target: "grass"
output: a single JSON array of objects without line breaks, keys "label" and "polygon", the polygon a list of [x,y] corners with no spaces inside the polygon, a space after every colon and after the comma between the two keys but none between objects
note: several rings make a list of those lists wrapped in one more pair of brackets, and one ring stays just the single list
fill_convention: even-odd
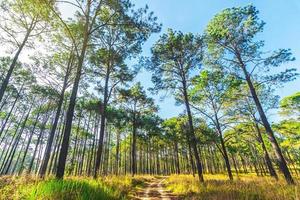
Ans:
[{"label": "grass", "polygon": [[[139,191],[143,191],[154,177],[146,175],[144,176],[136,176],[133,178],[129,176],[109,176],[95,180],[87,177],[68,177],[63,180],[57,180],[52,177],[43,180],[30,176],[22,176],[18,177],[8,176],[0,177],[0,200],[87,200],[91,199],[96,200],[100,199],[111,200],[120,200],[133,199]],[[218,174],[220,175],[205,175],[205,185],[200,185],[197,178],[190,175],[172,175],[167,178],[165,184],[168,189],[181,199],[195,200],[199,199],[212,200],[300,200],[300,185],[292,186],[286,184],[282,179],[277,182],[269,177],[258,177],[253,174],[247,174],[241,175],[233,181],[229,181],[226,175]]]},{"label": "grass", "polygon": [[53,178],[49,178],[45,180],[38,179],[29,176],[15,177],[7,176],[0,178],[0,200],[17,200],[21,199],[30,200],[88,200],[92,199],[95,200],[113,200],[130,199],[129,195],[132,195],[132,191],[135,191],[137,187],[142,187],[144,182],[148,177],[137,176],[133,178],[128,176],[109,176],[104,178],[100,178],[96,180],[86,177],[68,177],[63,180],[57,180]]},{"label": "grass", "polygon": [[280,180],[277,182],[269,177],[257,177],[253,174],[249,174],[245,175],[240,175],[238,179],[231,181],[227,180],[227,175],[205,175],[205,185],[200,185],[197,178],[190,175],[173,175],[169,177],[166,181],[167,189],[171,190],[175,194],[179,196],[183,199],[195,200],[199,199],[214,200],[299,200],[300,194],[300,188],[299,184],[295,186],[287,185],[284,180]]}]

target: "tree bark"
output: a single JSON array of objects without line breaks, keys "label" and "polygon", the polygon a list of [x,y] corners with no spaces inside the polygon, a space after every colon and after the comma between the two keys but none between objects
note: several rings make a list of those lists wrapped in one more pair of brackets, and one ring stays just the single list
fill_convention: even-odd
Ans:
[{"label": "tree bark", "polygon": [[133,125],[132,129],[133,127],[132,134],[132,142],[131,157],[132,161],[131,162],[131,167],[132,175],[133,177],[136,173],[136,139],[137,135],[136,137],[137,132],[136,127],[136,120],[134,116],[132,127]]},{"label": "tree bark", "polygon": [[20,96],[20,94],[23,88],[24,84],[23,83],[19,91],[18,92],[16,97],[10,110],[5,120],[5,121],[2,126],[0,132],[0,138],[2,134],[2,133],[4,130],[9,119],[16,104],[16,103],[18,100]]},{"label": "tree bark", "polygon": [[46,118],[45,118],[43,123],[38,137],[37,142],[35,146],[34,153],[33,153],[31,161],[28,169],[28,173],[31,173],[33,165],[36,155],[38,148],[39,145],[45,129],[46,124],[48,120],[48,117],[50,116],[46,116]]},{"label": "tree bark", "polygon": [[259,141],[261,144],[262,148],[264,152],[264,156],[265,158],[266,164],[268,168],[270,175],[276,179],[277,180],[278,180],[278,176],[274,168],[270,158],[269,155],[269,154],[266,147],[264,142],[263,139],[261,132],[257,123],[258,122],[255,122],[255,126],[258,136]]},{"label": "tree bark", "polygon": [[246,69],[246,67],[242,60],[240,56],[238,55],[237,57],[238,59],[245,76],[250,92],[254,101],[259,114],[261,119],[269,138],[270,142],[272,146],[275,151],[275,155],[276,155],[280,170],[281,170],[285,177],[286,182],[289,184],[295,184],[295,183],[291,175],[284,158],[280,147],[276,139],[273,131],[268,121],[257,94],[255,88],[253,84],[250,76]]},{"label": "tree bark", "polygon": [[102,157],[103,149],[103,143],[105,127],[106,115],[106,109],[108,101],[108,91],[109,73],[109,68],[108,66],[106,73],[104,89],[103,100],[103,104],[101,104],[100,109],[101,114],[100,129],[100,137],[97,150],[95,167],[94,174],[94,178],[97,178],[99,168]]},{"label": "tree bark", "polygon": [[119,159],[120,143],[120,133],[118,129],[116,133],[117,135],[117,139],[116,144],[117,142],[116,147],[116,152],[115,165],[115,170],[116,168],[115,173],[117,176],[119,173]]},{"label": "tree bark", "polygon": [[202,169],[202,167],[199,155],[198,153],[197,144],[194,128],[193,123],[192,113],[191,113],[189,101],[187,91],[186,83],[187,82],[183,81],[183,92],[186,109],[188,118],[189,126],[189,131],[188,138],[194,152],[194,158],[195,156],[197,170],[198,176],[200,183],[203,183],[204,181]]},{"label": "tree bark", "polygon": [[77,95],[78,88],[82,73],[82,69],[88,42],[89,38],[88,28],[89,30],[88,22],[86,22],[85,25],[84,32],[85,30],[84,38],[80,55],[78,60],[78,64],[75,78],[72,90],[69,104],[67,112],[66,119],[65,130],[64,130],[62,143],[60,151],[58,164],[56,174],[56,178],[61,179],[63,178],[65,170],[66,161],[69,145],[69,140],[71,132],[74,113]]},{"label": "tree bark", "polygon": [[72,60],[72,54],[69,59],[65,77],[64,76],[64,80],[62,90],[60,94],[56,112],[53,124],[51,128],[51,130],[49,134],[45,151],[44,156],[39,172],[39,176],[43,178],[44,178],[49,161],[52,147],[53,141],[57,127],[64,99],[65,93],[65,91],[67,88],[70,72]]},{"label": "tree bark", "polygon": [[1,85],[0,90],[0,102],[2,101],[5,91],[8,85],[10,79],[17,63],[19,56],[24,47],[27,42],[31,32],[34,29],[36,22],[33,20],[30,25],[30,26],[27,30],[26,34],[14,57],[7,73]]}]

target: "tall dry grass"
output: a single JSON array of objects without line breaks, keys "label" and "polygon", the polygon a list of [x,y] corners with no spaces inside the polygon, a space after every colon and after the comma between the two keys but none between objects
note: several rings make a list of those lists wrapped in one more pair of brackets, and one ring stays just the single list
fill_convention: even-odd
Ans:
[{"label": "tall dry grass", "polygon": [[258,177],[253,174],[248,174],[246,175],[241,175],[233,181],[229,181],[226,175],[205,175],[205,184],[201,185],[196,177],[189,175],[173,175],[169,177],[166,181],[167,188],[175,194],[179,196],[183,199],[195,200],[199,199],[204,200],[299,200],[300,194],[300,186],[298,183],[296,186],[288,185],[285,182],[282,178],[278,181],[276,181],[269,177]]}]

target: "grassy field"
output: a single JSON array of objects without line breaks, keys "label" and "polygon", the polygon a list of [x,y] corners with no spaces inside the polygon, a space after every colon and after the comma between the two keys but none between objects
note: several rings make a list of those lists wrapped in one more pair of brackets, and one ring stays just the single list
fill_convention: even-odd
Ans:
[{"label": "grassy field", "polygon": [[245,175],[241,175],[233,181],[229,181],[226,175],[204,175],[205,181],[206,181],[204,185],[199,186],[199,182],[197,178],[190,175],[173,175],[169,177],[166,181],[167,189],[171,190],[175,194],[179,196],[183,199],[194,200],[200,199],[211,200],[299,200],[300,194],[300,185],[292,186],[286,184],[284,180],[275,181],[269,177],[258,177],[253,174],[249,174]]},{"label": "grassy field", "polygon": [[62,199],[67,200],[104,200],[114,200],[129,199],[133,192],[140,188],[147,179],[151,179],[151,176],[139,176],[132,178],[129,176],[110,176],[95,180],[91,178],[83,177],[69,177],[62,180],[57,180],[51,177],[45,180],[41,180],[30,176],[15,177],[8,176],[0,178],[0,200],[11,200],[9,199],[17,200],[21,199],[36,200],[58,200]]},{"label": "grassy field", "polygon": [[[146,187],[144,183],[151,182],[152,176],[137,176],[133,178],[129,176],[110,176],[95,180],[91,178],[83,177],[69,177],[62,180],[56,180],[50,177],[45,180],[37,179],[30,176],[26,176],[16,177],[6,176],[0,178],[0,199],[3,200],[32,200],[91,200],[113,200],[132,199],[138,190]],[[252,174],[241,175],[233,181],[228,181],[226,175],[205,175],[205,185],[200,185],[196,177],[189,175],[172,175],[168,177],[165,182],[166,189],[170,191],[180,199],[197,200],[197,199],[206,200],[299,200],[300,194],[300,186],[289,186],[282,180],[277,182],[268,177],[258,177]]]}]

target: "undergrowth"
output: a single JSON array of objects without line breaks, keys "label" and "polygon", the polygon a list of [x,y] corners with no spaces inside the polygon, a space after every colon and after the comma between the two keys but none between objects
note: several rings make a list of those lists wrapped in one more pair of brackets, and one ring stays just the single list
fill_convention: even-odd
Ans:
[{"label": "undergrowth", "polygon": [[175,194],[179,196],[183,199],[194,200],[202,199],[209,200],[299,200],[300,194],[300,188],[299,184],[295,186],[291,185],[287,185],[284,180],[275,181],[275,180],[269,177],[257,177],[252,174],[248,175],[241,175],[233,181],[229,181],[226,175],[205,175],[205,184],[200,184],[197,178],[190,175],[173,175],[169,177],[166,181],[167,188]]},{"label": "undergrowth", "polygon": [[0,199],[11,200],[9,199],[17,200],[21,199],[36,200],[98,200],[114,200],[129,199],[130,192],[135,190],[135,187],[139,187],[146,178],[139,176],[133,178],[128,176],[112,176],[96,179],[85,177],[68,177],[63,180],[58,180],[50,177],[44,180],[29,176],[13,177],[10,176],[0,177]]}]

